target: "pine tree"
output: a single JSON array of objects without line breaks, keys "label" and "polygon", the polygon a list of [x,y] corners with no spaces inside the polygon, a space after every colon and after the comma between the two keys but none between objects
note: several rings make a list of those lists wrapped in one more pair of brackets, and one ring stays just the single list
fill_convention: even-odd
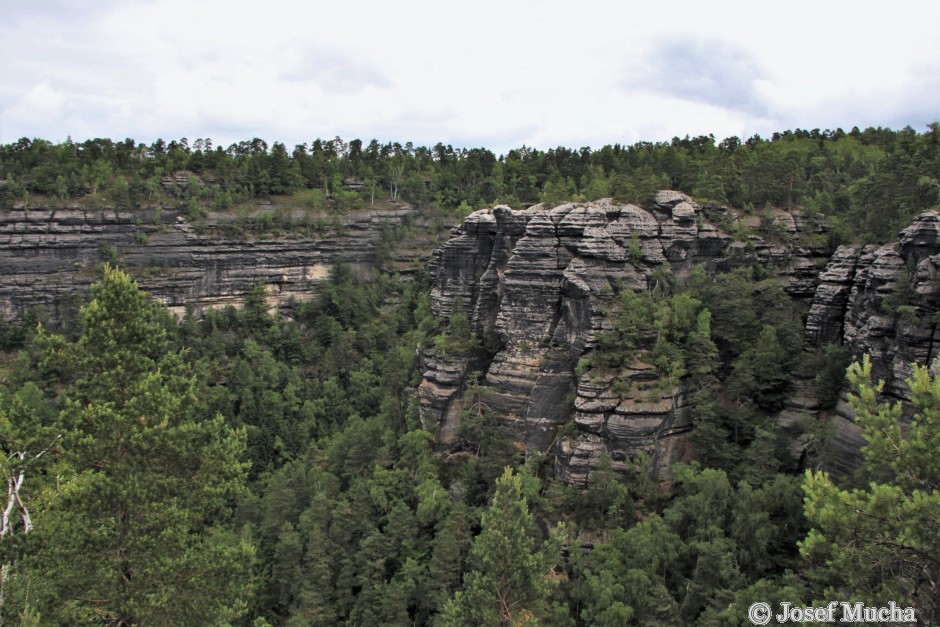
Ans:
[{"label": "pine tree", "polygon": [[464,574],[464,567],[470,542],[471,526],[471,515],[464,501],[457,501],[449,515],[440,523],[440,529],[434,538],[429,565],[430,578],[429,582],[430,596],[429,603],[433,609],[440,609],[448,598],[458,589]]},{"label": "pine tree", "polygon": [[596,543],[592,549],[582,554],[573,556],[576,586],[573,593],[580,609],[579,617],[585,624],[598,625],[672,625],[679,624],[678,605],[668,592],[667,581],[679,568],[678,561],[684,543],[656,513],[627,530],[616,529],[611,532],[608,541]]},{"label": "pine tree", "polygon": [[470,555],[472,570],[466,577],[463,587],[445,607],[441,617],[441,625],[511,625],[534,624],[546,613],[550,591],[549,577],[551,566],[537,545],[534,535],[533,520],[523,493],[522,476],[514,474],[508,466],[497,484],[496,491],[489,509],[482,516],[482,532],[474,541]]},{"label": "pine tree", "polygon": [[778,338],[777,329],[770,325],[764,325],[756,342],[746,349],[735,362],[733,380],[729,385],[733,394],[740,398],[750,398],[760,407],[770,410],[780,410],[785,399],[789,377],[790,358]]},{"label": "pine tree", "polygon": [[207,418],[196,415],[195,381],[181,351],[171,349],[164,311],[152,304],[125,273],[105,266],[103,280],[93,287],[91,300],[81,311],[82,333],[74,344],[42,332],[38,342],[44,349],[44,360],[61,362],[60,371],[74,377],[65,387],[66,400],[61,419],[65,432],[62,445],[71,473],[61,481],[58,495],[36,521],[35,539],[25,560],[25,573],[17,578],[47,622],[74,624],[208,624],[232,619],[244,611],[254,550],[227,526],[233,502],[244,486],[247,467],[242,461],[245,435],[228,427],[221,417]]},{"label": "pine tree", "polygon": [[940,378],[932,377],[926,367],[915,365],[913,377],[907,381],[916,410],[909,423],[904,424],[900,402],[893,405],[877,402],[885,382],[871,383],[871,362],[866,354],[861,364],[852,364],[847,376],[855,391],[849,398],[866,441],[863,451],[866,462],[865,469],[872,480],[866,489],[840,489],[825,472],[807,472],[804,483],[806,515],[813,527],[801,545],[801,552],[816,562],[821,576],[827,583],[838,582],[838,597],[847,595],[865,600],[867,604],[880,605],[892,601],[900,605],[913,604],[919,624],[937,624],[940,614],[940,465],[936,452],[940,446]]}]

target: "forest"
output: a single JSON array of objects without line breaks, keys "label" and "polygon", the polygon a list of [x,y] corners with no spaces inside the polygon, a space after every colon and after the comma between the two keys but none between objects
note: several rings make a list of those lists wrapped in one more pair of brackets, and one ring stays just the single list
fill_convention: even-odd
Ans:
[{"label": "forest", "polygon": [[278,197],[283,203],[290,197],[301,207],[342,211],[386,201],[400,201],[448,212],[505,204],[514,206],[609,197],[643,205],[661,188],[682,191],[701,201],[752,211],[774,206],[789,209],[797,206],[826,217],[835,243],[854,241],[887,242],[917,214],[935,205],[940,195],[940,125],[933,123],[922,133],[908,127],[899,131],[883,128],[785,131],[766,138],[675,137],[669,142],[606,145],[600,149],[559,147],[546,150],[522,147],[499,156],[484,148],[457,148],[439,143],[430,148],[411,144],[319,139],[292,148],[256,138],[222,147],[207,139],[156,140],[149,145],[131,140],[90,139],[79,143],[26,138],[0,146],[0,209],[39,203],[46,206],[73,203],[92,208],[103,206],[137,207],[174,201],[196,219],[212,210],[236,211],[258,198]]},{"label": "forest", "polygon": [[[749,625],[747,609],[755,601],[810,606],[840,600],[915,606],[921,625],[940,622],[940,432],[940,380],[919,366],[909,383],[917,412],[902,422],[899,407],[882,403],[867,358],[856,362],[837,346],[818,356],[815,395],[831,407],[844,383],[865,436],[864,465],[853,478],[834,478],[825,471],[827,431],[824,424],[806,426],[809,454],[797,463],[787,449],[794,435],[772,425],[803,342],[800,315],[773,273],[756,266],[711,277],[699,268],[683,280],[663,269],[652,291],[619,293],[607,330],[579,371],[615,369],[637,354],[696,392],[692,460],[675,467],[668,486],[651,480],[648,459],[638,455],[626,482],[603,460],[583,488],[554,477],[552,460],[515,449],[490,413],[466,408],[459,451],[442,450],[420,423],[414,390],[418,382],[417,350],[434,344],[460,353],[492,351],[458,314],[443,322],[431,314],[429,276],[377,271],[366,278],[338,264],[321,292],[283,318],[270,314],[260,285],[243,306],[176,318],[151,300],[121,268],[102,261],[95,286],[73,320],[51,325],[40,314],[3,324],[0,340],[0,442],[7,489],[0,529],[0,623],[27,625],[715,625]],[[212,211],[239,214],[264,197],[329,213],[397,201],[455,219],[478,207],[611,197],[644,205],[659,188],[679,189],[702,201],[760,213],[764,207],[799,207],[829,223],[828,244],[890,241],[912,216],[940,205],[940,125],[927,130],[786,131],[767,139],[676,138],[670,143],[543,151],[521,147],[497,158],[491,151],[333,140],[288,148],[258,140],[215,148],[210,141],[53,143],[26,139],[0,147],[0,209],[78,205],[85,208],[169,206],[184,208],[196,222]],[[172,175],[188,172],[182,187]]]}]

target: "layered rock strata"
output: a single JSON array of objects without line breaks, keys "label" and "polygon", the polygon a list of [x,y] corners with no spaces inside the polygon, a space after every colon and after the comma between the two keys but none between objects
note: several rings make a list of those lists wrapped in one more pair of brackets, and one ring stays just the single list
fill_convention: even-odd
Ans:
[{"label": "layered rock strata", "polygon": [[170,211],[86,211],[70,209],[62,210],[20,210],[0,212],[0,314],[8,319],[19,317],[40,304],[54,320],[96,280],[95,265],[104,260],[116,261],[136,277],[141,286],[179,315],[187,305],[200,310],[240,304],[252,287],[264,285],[271,308],[284,307],[292,300],[303,300],[313,295],[316,285],[328,278],[332,266],[340,261],[360,270],[370,268],[375,259],[375,246],[384,227],[400,225],[412,211],[408,209],[353,213],[344,216],[326,217],[317,237],[280,237],[256,238],[225,236],[219,216],[212,216],[198,230],[177,213]]},{"label": "layered rock strata", "polygon": [[[902,401],[907,413],[911,412],[909,391],[904,382],[912,373],[912,364],[932,365],[940,350],[940,336],[937,329],[937,319],[940,312],[940,214],[927,212],[916,217],[910,226],[899,233],[897,242],[885,246],[843,247],[838,249],[822,275],[813,300],[806,326],[806,340],[808,348],[815,349],[830,343],[844,344],[856,361],[866,354],[871,357],[874,380],[885,380],[885,396],[888,401]],[[843,393],[832,417],[832,470],[840,474],[850,474],[860,462],[861,431]]]},{"label": "layered rock strata", "polygon": [[742,265],[763,264],[780,267],[786,291],[798,299],[814,295],[823,252],[807,245],[819,227],[806,225],[799,214],[780,212],[774,218],[776,242],[754,235],[737,240],[722,225],[735,227],[739,221],[751,219],[726,208],[704,208],[679,192],[661,191],[650,209],[606,200],[549,207],[541,204],[521,211],[502,206],[472,213],[431,259],[433,313],[446,320],[461,306],[478,336],[499,347],[489,363],[461,366],[459,354],[443,359],[431,347],[422,350],[423,381],[419,388],[422,422],[444,445],[457,446],[466,377],[458,374],[480,369],[484,374],[480,403],[495,414],[517,444],[528,451],[555,454],[559,472],[573,483],[583,483],[600,455],[610,454],[616,468],[624,471],[629,460],[642,451],[651,455],[658,476],[667,477],[669,467],[682,456],[691,421],[681,385],[666,385],[652,367],[636,362],[624,376],[635,383],[627,394],[613,391],[613,380],[575,376],[577,362],[595,345],[597,334],[608,323],[605,313],[619,289],[644,290],[655,284],[657,269],[667,263],[679,277],[701,264],[710,272],[726,271]]}]

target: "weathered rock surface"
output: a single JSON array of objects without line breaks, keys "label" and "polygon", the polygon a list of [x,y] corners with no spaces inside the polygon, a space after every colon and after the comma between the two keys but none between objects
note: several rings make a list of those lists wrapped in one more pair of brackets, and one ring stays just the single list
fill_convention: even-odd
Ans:
[{"label": "weathered rock surface", "polygon": [[303,300],[311,297],[317,284],[328,278],[331,266],[340,261],[362,270],[371,266],[375,259],[375,246],[384,225],[399,225],[412,210],[362,211],[330,219],[318,237],[294,239],[286,236],[252,239],[222,235],[216,216],[212,216],[199,232],[176,212],[85,211],[70,209],[0,211],[0,315],[9,318],[18,317],[40,304],[54,320],[97,279],[93,267],[102,260],[115,259],[137,279],[142,288],[180,314],[188,304],[198,310],[239,304],[255,285],[264,285],[271,307],[285,307],[291,299]]},{"label": "weathered rock surface", "polygon": [[828,343],[841,342],[844,332],[844,318],[849,297],[862,251],[862,247],[852,247],[842,246],[837,249],[826,268],[819,278],[819,284],[815,293],[805,326],[805,340],[809,346],[818,347]]},{"label": "weathered rock surface", "polygon": [[[909,391],[903,381],[912,375],[912,364],[927,365],[932,363],[940,350],[940,336],[937,329],[937,318],[940,311],[940,214],[927,212],[916,217],[910,226],[900,232],[896,243],[880,247],[843,247],[837,250],[822,276],[814,297],[806,327],[806,341],[809,348],[817,348],[829,343],[840,343],[847,346],[855,360],[870,354],[874,380],[885,380],[885,397],[891,401],[909,402]],[[857,467],[860,461],[861,432],[843,394],[833,417],[833,471],[845,474]]]},{"label": "weathered rock surface", "polygon": [[574,420],[580,434],[576,441],[564,440],[560,457],[569,461],[563,467],[567,481],[584,485],[597,456],[606,453],[611,456],[612,467],[619,471],[627,471],[630,457],[641,451],[654,455],[652,473],[660,477],[668,476],[671,466],[682,454],[685,443],[685,434],[692,428],[692,416],[680,386],[665,386],[654,367],[636,359],[633,364],[620,373],[600,376],[591,374],[582,377],[578,383]]},{"label": "weathered rock surface", "polygon": [[[502,206],[474,212],[434,256],[431,268],[433,280],[432,307],[435,314],[447,319],[458,305],[464,309],[477,336],[497,339],[501,347],[488,363],[474,364],[471,368],[485,372],[480,403],[496,415],[520,447],[555,455],[559,473],[575,483],[585,482],[599,455],[610,454],[616,469],[643,450],[651,456],[657,476],[666,477],[670,466],[682,456],[691,421],[681,386],[666,385],[651,366],[638,363],[619,378],[630,382],[626,392],[611,380],[576,377],[576,363],[595,345],[597,334],[608,323],[605,312],[619,289],[645,290],[651,287],[657,267],[667,262],[680,277],[700,263],[713,273],[757,263],[781,267],[786,291],[796,298],[810,298],[815,292],[823,253],[803,243],[804,224],[799,215],[781,212],[775,217],[785,245],[754,236],[742,243],[719,226],[746,218],[724,208],[703,208],[679,191],[660,192],[650,210],[606,200],[549,207],[540,205],[519,211]],[[426,348],[422,354],[424,381],[419,388],[422,422],[444,444],[456,443],[465,380],[459,373],[472,369],[455,363],[453,354],[444,362]],[[559,436],[559,426],[573,423],[575,436]]]}]

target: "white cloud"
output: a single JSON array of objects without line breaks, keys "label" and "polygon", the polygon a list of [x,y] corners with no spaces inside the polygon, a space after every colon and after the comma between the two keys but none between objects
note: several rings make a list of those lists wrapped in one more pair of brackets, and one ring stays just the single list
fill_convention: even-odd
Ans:
[{"label": "white cloud", "polygon": [[877,11],[841,0],[823,3],[795,0],[771,16],[763,6],[730,0],[635,3],[484,0],[460,5],[418,0],[326,4],[284,0],[261,3],[239,0],[96,2],[92,11],[63,0],[9,0],[0,23],[0,114],[5,142],[17,137],[131,136],[137,139],[212,137],[218,145],[256,136],[291,144],[332,136],[490,147],[500,152],[523,143],[539,147],[599,145],[703,134],[751,136],[794,127],[911,126],[921,129],[936,116],[940,43],[934,32],[940,13],[937,4],[902,0]]},{"label": "white cloud", "polygon": [[628,90],[647,90],[688,101],[748,112],[762,113],[767,108],[760,95],[758,83],[765,80],[765,74],[749,53],[729,43],[718,40],[681,37],[673,40],[657,42],[645,56],[640,67],[628,68],[628,76],[623,85]]},{"label": "white cloud", "polygon": [[41,115],[57,115],[61,112],[64,101],[63,95],[51,87],[46,81],[35,86],[28,92],[23,97],[18,104],[18,107],[24,110],[29,110]]}]

